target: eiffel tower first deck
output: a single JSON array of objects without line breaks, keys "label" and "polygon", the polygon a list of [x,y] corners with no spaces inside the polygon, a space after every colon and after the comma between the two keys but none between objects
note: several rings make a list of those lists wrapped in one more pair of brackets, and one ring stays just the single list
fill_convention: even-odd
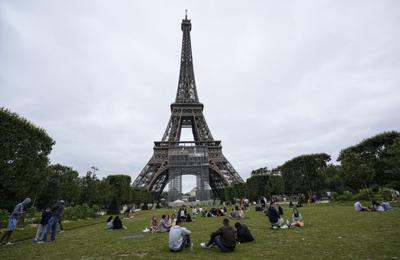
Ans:
[{"label": "eiffel tower first deck", "polygon": [[[171,115],[168,124],[161,141],[156,141],[153,148],[154,154],[135,180],[133,186],[139,188],[145,188],[155,193],[158,199],[167,184],[174,179],[179,178],[183,175],[194,175],[200,178],[201,187],[197,187],[200,191],[196,198],[203,201],[205,197],[204,190],[204,185],[208,184],[216,197],[223,197],[223,189],[234,184],[244,182],[240,176],[222,153],[221,141],[214,140],[203,114],[204,105],[199,102],[194,75],[190,33],[192,27],[191,22],[186,15],[181,24],[181,28],[183,33],[179,79],[178,88],[175,102],[171,104]],[[191,128],[194,138],[194,142],[186,142],[180,141],[181,132],[182,128]]]}]

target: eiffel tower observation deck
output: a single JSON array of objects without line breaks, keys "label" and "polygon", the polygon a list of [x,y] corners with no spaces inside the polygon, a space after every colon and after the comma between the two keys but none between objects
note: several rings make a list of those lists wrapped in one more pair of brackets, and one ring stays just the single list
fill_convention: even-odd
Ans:
[{"label": "eiffel tower observation deck", "polygon": [[[192,26],[191,22],[185,14],[185,19],[182,20],[181,29],[183,33],[182,44],[179,79],[177,92],[175,102],[170,105],[171,115],[165,131],[161,141],[156,141],[153,148],[154,154],[135,180],[133,184],[134,187],[145,188],[156,193],[158,198],[167,184],[170,183],[169,190],[169,200],[178,199],[182,190],[182,175],[196,175],[198,180],[196,199],[201,200],[207,200],[208,198],[206,186],[210,186],[212,191],[217,198],[223,196],[223,189],[233,184],[244,182],[240,176],[222,153],[221,141],[215,140],[214,139],[203,115],[204,104],[200,103],[196,87],[193,64],[190,33]],[[194,141],[180,141],[182,128],[191,128],[193,135]]]}]

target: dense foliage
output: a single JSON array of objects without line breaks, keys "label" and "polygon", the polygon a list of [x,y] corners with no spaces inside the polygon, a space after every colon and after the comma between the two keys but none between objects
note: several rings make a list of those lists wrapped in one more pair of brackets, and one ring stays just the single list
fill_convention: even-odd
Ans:
[{"label": "dense foliage", "polygon": [[18,115],[0,107],[0,208],[11,209],[25,197],[30,196],[35,200],[41,188],[41,183],[46,174],[47,166],[49,161],[48,157],[55,142],[48,135],[45,130],[39,128]]}]

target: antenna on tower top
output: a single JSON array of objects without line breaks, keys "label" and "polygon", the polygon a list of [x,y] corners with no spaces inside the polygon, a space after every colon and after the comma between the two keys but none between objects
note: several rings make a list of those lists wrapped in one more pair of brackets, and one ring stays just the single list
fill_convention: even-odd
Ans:
[{"label": "antenna on tower top", "polygon": [[185,9],[185,20],[187,20],[187,9]]}]

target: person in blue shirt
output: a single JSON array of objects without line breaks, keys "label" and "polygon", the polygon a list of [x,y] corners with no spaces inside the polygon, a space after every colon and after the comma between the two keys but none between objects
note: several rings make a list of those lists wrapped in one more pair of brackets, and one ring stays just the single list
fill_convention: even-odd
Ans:
[{"label": "person in blue shirt", "polygon": [[14,230],[16,229],[18,221],[22,214],[24,214],[28,204],[31,202],[31,198],[25,198],[24,201],[16,205],[9,219],[9,221],[8,226],[1,239],[0,240],[0,244],[3,244],[12,245],[12,244],[9,240]]}]

